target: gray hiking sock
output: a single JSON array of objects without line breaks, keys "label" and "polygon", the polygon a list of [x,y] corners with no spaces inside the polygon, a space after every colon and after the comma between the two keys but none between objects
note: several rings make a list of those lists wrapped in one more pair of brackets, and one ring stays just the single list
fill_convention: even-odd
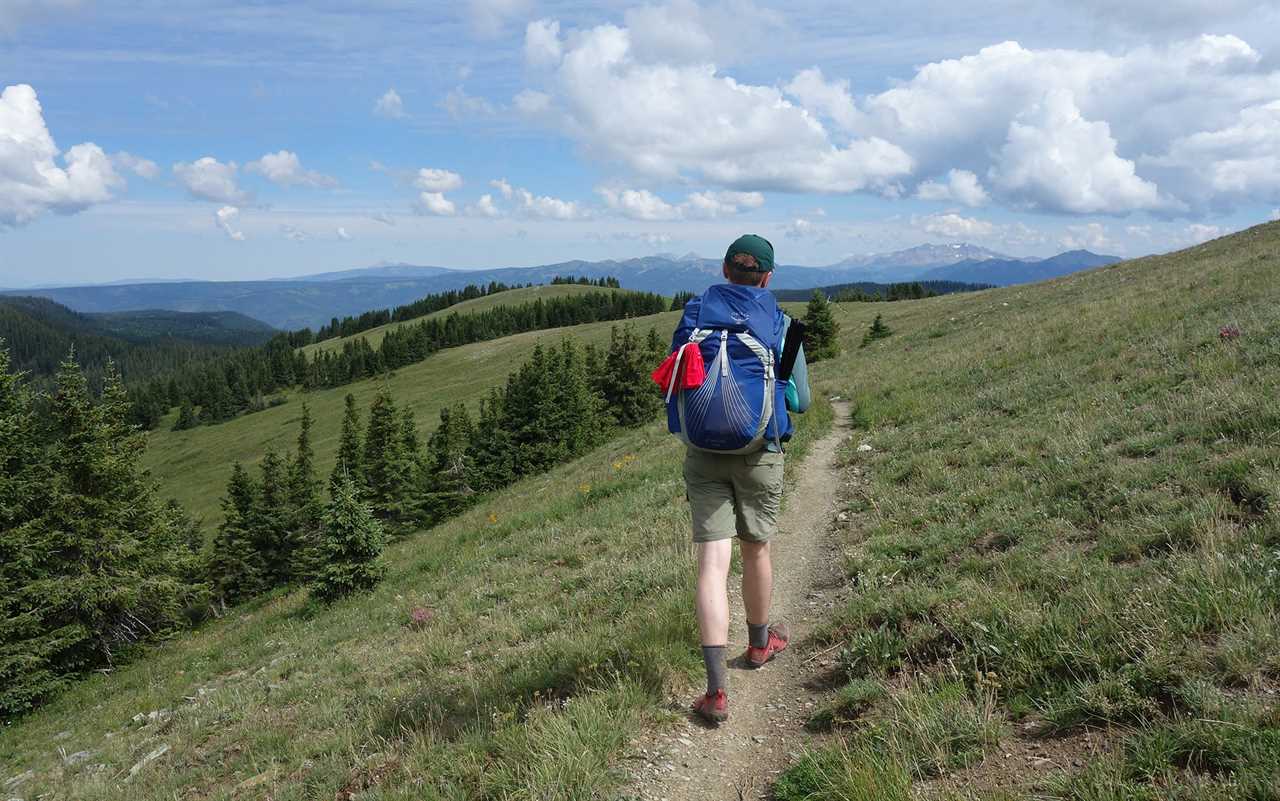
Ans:
[{"label": "gray hiking sock", "polygon": [[713,695],[716,690],[725,688],[726,669],[725,654],[725,646],[710,646],[702,645],[702,652],[707,674],[707,695]]},{"label": "gray hiking sock", "polygon": [[765,648],[768,644],[768,623],[756,624],[748,623],[749,635],[749,643],[752,648]]}]

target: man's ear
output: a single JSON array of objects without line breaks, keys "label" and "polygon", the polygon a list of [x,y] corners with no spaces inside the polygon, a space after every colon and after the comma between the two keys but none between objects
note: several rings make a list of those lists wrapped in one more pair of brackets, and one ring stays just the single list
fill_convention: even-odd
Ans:
[{"label": "man's ear", "polygon": [[772,271],[768,271],[765,275],[763,280],[760,285],[760,288],[767,288],[771,280],[773,273]]},{"label": "man's ear", "polygon": [[731,282],[728,264],[726,263],[722,263],[722,274],[725,280]]}]

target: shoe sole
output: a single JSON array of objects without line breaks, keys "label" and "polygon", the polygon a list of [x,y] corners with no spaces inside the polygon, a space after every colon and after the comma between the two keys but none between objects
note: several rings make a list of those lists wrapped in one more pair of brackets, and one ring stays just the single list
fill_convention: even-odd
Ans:
[{"label": "shoe sole", "polygon": [[761,668],[776,658],[776,656],[786,650],[785,647],[775,651],[766,659],[760,662],[756,662],[747,658],[746,662],[749,668],[754,670]]},{"label": "shoe sole", "polygon": [[693,713],[706,722],[717,725],[727,721],[729,716],[728,712],[720,713],[705,713],[695,710]]}]

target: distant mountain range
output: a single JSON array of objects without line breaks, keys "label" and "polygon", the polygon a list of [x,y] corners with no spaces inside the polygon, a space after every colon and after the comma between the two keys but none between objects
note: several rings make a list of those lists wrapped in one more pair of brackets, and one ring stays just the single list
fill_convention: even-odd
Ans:
[{"label": "distant mountain range", "polygon": [[137,379],[209,355],[237,347],[262,344],[278,333],[268,325],[235,312],[224,311],[191,313],[162,310],[149,310],[92,314],[80,313],[41,296],[11,295],[0,297],[0,338],[10,353],[14,367],[41,377],[51,375],[74,345],[78,361],[92,376],[100,374],[108,359],[113,360],[126,378]]},{"label": "distant mountain range", "polygon": [[[615,277],[627,288],[670,295],[680,291],[698,292],[721,278],[720,260],[664,254],[639,258],[590,262],[578,260],[530,267],[466,270],[403,264],[389,264],[275,280],[227,282],[189,281],[27,289],[6,293],[47,297],[81,312],[109,312],[144,309],[164,309],[191,312],[236,311],[281,329],[316,327],[338,317],[404,304],[427,294],[497,281],[508,284],[547,283],[555,276]],[[863,282],[885,283],[922,280],[1004,285],[1037,281],[1119,261],[1116,257],[1075,250],[1047,259],[1019,259],[965,243],[924,245],[890,253],[851,257],[828,267],[780,266],[771,286],[778,289],[802,289]]]}]

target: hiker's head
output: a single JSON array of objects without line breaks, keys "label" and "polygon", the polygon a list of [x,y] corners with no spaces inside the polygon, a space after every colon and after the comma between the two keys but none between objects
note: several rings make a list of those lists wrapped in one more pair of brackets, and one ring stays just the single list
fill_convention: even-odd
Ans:
[{"label": "hiker's head", "polygon": [[774,254],[772,245],[769,241],[755,234],[747,234],[740,237],[731,244],[726,252],[723,265],[723,275],[729,283],[766,288],[771,278],[774,267]]}]

